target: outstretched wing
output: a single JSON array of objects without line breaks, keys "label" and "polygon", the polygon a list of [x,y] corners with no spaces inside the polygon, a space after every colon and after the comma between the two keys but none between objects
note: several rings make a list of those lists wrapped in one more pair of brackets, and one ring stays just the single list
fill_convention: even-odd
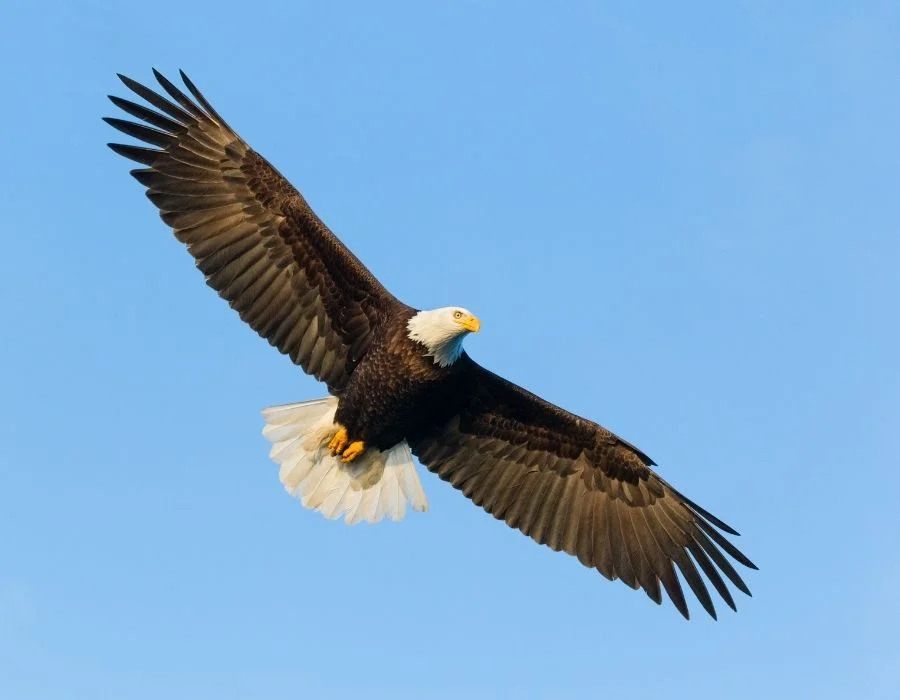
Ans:
[{"label": "outstretched wing", "polygon": [[154,75],[171,100],[126,77],[119,76],[127,87],[159,111],[110,95],[113,103],[143,123],[106,117],[111,126],[154,147],[109,144],[114,151],[147,167],[131,171],[180,241],[186,244],[207,281],[258,334],[338,395],[370,344],[375,327],[401,305],[317,217],[299,192],[265,159],[253,151],[225,122],[182,71],[181,76],[193,100],[154,69]]},{"label": "outstretched wing", "polygon": [[700,568],[726,603],[735,610],[735,603],[721,573],[748,596],[748,588],[723,552],[750,569],[757,567],[718,532],[738,535],[733,529],[679,493],[650,468],[655,463],[631,445],[595,423],[573,415],[482,368],[464,355],[459,361],[458,375],[436,400],[419,433],[409,440],[413,451],[424,465],[494,516],[543,545],[570,553],[611,580],[620,579],[633,588],[641,587],[654,602],[661,603],[661,584],[682,616],[690,617],[675,566],[708,613],[716,618],[714,603],[696,566]]}]

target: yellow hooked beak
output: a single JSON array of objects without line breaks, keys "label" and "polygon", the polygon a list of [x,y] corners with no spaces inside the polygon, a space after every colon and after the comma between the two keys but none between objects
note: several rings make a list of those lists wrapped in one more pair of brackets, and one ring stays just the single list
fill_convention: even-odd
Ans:
[{"label": "yellow hooked beak", "polygon": [[473,315],[471,315],[461,321],[461,324],[464,329],[469,332],[476,333],[479,331],[481,323],[479,319]]}]

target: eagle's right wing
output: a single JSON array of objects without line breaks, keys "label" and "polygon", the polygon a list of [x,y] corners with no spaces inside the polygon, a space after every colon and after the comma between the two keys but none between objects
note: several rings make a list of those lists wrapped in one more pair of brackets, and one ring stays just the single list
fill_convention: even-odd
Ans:
[{"label": "eagle's right wing", "polygon": [[270,164],[255,152],[232,130],[185,75],[181,75],[194,101],[158,72],[153,73],[173,102],[131,79],[120,76],[126,86],[159,111],[110,95],[113,103],[145,124],[107,117],[108,124],[157,148],[110,144],[112,150],[147,167],[132,171],[177,237],[188,249],[208,282],[253,329],[310,374],[328,385],[338,395],[370,344],[374,329],[381,320],[402,306],[316,216],[299,192]]},{"label": "eagle's right wing", "polygon": [[640,587],[658,604],[662,599],[660,583],[681,614],[688,618],[688,607],[674,567],[678,569],[709,615],[716,616],[713,601],[698,571],[698,565],[721,597],[732,609],[736,606],[722,575],[749,596],[749,589],[723,553],[751,569],[756,566],[718,531],[737,536],[737,532],[673,488],[651,468],[654,463],[639,450],[596,423],[574,415],[482,368],[463,354],[453,382],[448,382],[427,408],[418,433],[410,436],[409,443],[419,461],[499,520],[555,550],[563,550],[610,579],[618,579],[634,588]]}]

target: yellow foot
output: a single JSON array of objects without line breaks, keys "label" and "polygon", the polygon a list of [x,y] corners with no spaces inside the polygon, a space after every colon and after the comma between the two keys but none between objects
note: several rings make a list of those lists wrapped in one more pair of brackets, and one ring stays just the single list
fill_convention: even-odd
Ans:
[{"label": "yellow foot", "polygon": [[350,443],[342,453],[342,462],[347,463],[351,462],[354,460],[365,451],[366,447],[364,441],[355,441]]},{"label": "yellow foot", "polygon": [[340,427],[329,443],[328,448],[332,455],[336,456],[344,452],[349,440],[347,431],[344,427]]}]

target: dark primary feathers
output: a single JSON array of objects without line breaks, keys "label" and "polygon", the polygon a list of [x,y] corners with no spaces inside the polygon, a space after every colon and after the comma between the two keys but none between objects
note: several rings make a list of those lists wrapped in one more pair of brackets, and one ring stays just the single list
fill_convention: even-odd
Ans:
[{"label": "dark primary feathers", "polygon": [[689,617],[686,601],[673,565],[677,568],[709,615],[717,617],[712,600],[694,562],[732,610],[736,605],[720,573],[747,595],[750,591],[722,551],[749,568],[757,567],[719,533],[717,528],[735,536],[739,533],[680,494],[650,468],[653,462],[636,448],[599,425],[568,412],[486,370],[464,355],[461,379],[441,400],[453,406],[450,416],[409,441],[418,460],[495,517],[557,551],[563,550],[612,580],[618,578],[633,588],[642,588],[653,601],[661,603],[660,583],[682,615]]},{"label": "dark primary feathers", "polygon": [[177,237],[188,248],[207,281],[251,327],[310,374],[327,384],[332,393],[339,393],[366,350],[378,321],[401,305],[319,219],[294,187],[230,128],[183,73],[182,78],[195,100],[191,99],[158,72],[153,73],[171,100],[124,76],[119,76],[126,86],[158,110],[154,111],[133,102],[110,95],[114,104],[146,124],[111,118],[104,119],[113,127],[156,148],[109,144],[114,151],[147,167],[132,171]]},{"label": "dark primary feathers", "polygon": [[[464,354],[455,373],[457,379],[434,398],[417,433],[407,437],[419,461],[497,518],[555,550],[564,550],[612,580],[618,578],[660,603],[663,588],[685,618],[689,613],[676,568],[710,616],[717,615],[700,571],[731,609],[736,606],[724,579],[749,595],[749,590],[725,555],[748,567],[757,568],[720,533],[738,533],[675,490],[651,469],[653,463],[646,455],[597,424],[567,412],[478,366]],[[263,337],[338,395],[371,343],[376,326],[404,309],[315,215],[297,190],[233,131],[182,72],[193,101],[158,72],[153,72],[170,100],[123,76],[125,85],[159,111],[113,96],[111,101],[144,124],[109,118],[110,125],[149,144],[150,148],[110,143],[111,149],[147,167],[132,171],[179,240],[186,244],[208,282]]]}]

